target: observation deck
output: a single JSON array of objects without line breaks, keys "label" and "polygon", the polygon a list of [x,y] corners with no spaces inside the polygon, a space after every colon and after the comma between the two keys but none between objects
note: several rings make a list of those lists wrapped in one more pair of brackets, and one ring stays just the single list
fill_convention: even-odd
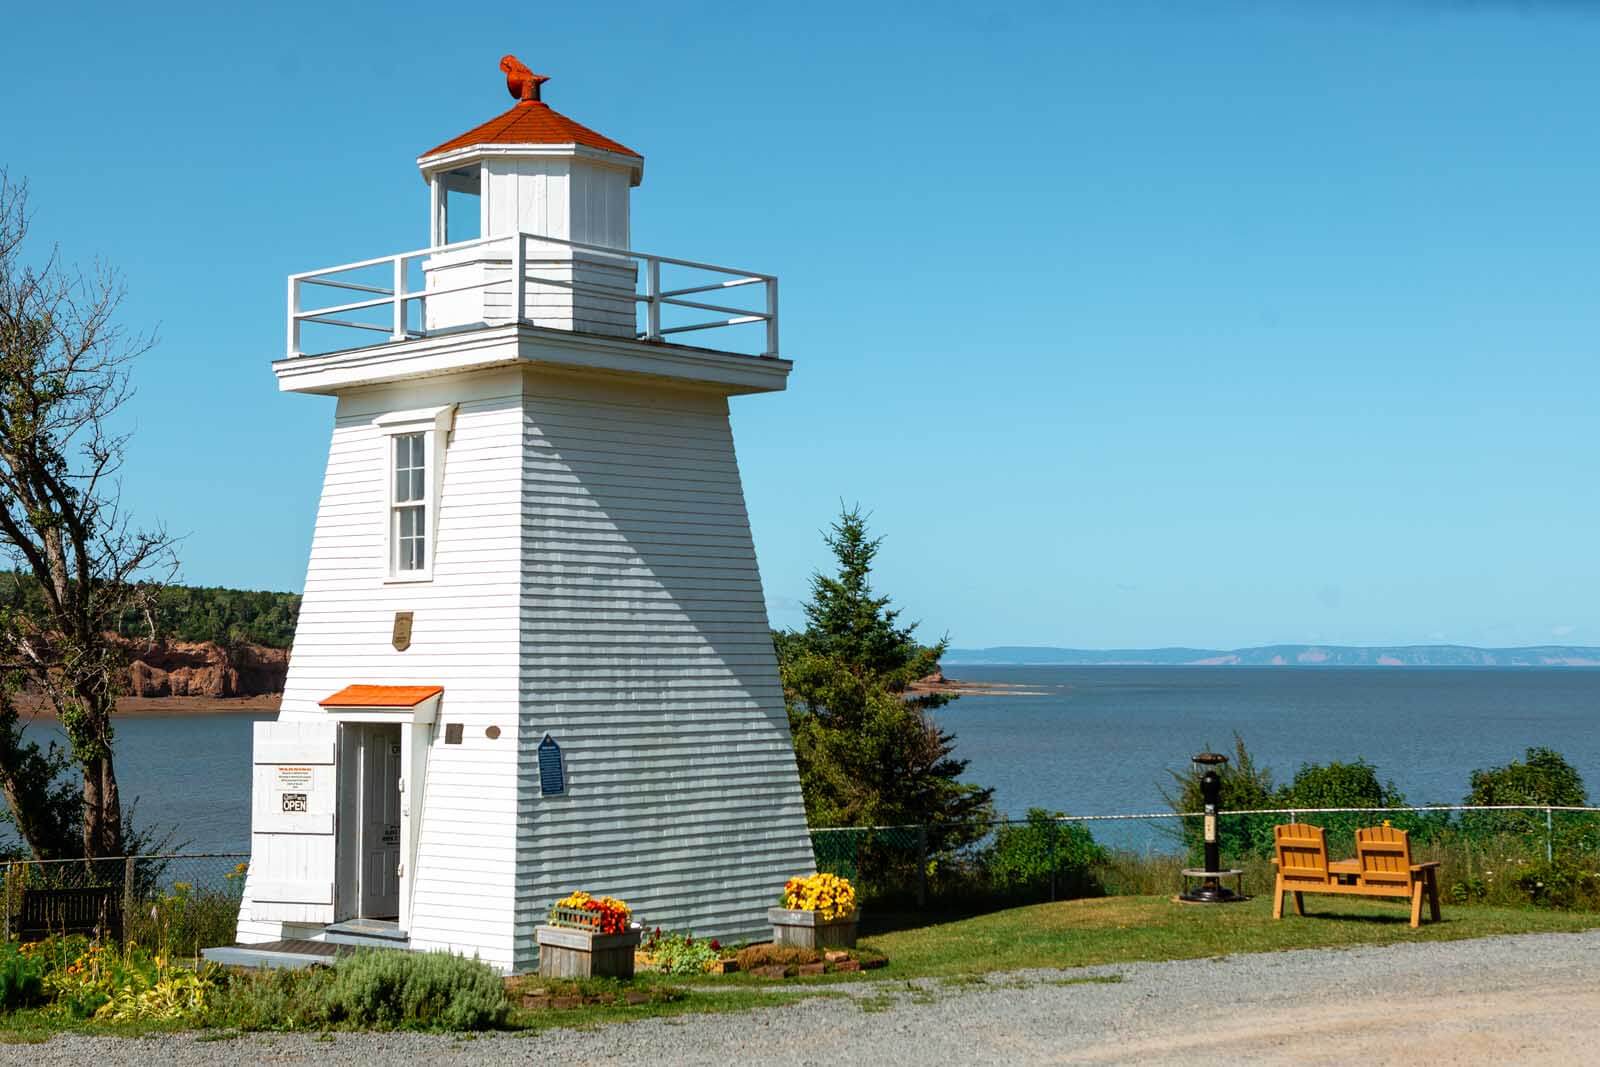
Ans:
[{"label": "observation deck", "polygon": [[[289,275],[286,358],[369,347],[479,327],[517,323],[660,343],[677,334],[719,329],[715,351],[779,358],[777,276],[711,264],[520,232],[412,251]],[[327,290],[357,298],[306,307],[313,293]],[[732,328],[760,325],[754,347],[750,333]],[[307,326],[330,328],[313,339]]]}]

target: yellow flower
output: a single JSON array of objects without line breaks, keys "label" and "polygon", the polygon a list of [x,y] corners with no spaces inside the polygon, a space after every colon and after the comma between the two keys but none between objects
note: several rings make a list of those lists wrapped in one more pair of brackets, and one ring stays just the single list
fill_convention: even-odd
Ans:
[{"label": "yellow flower", "polygon": [[820,873],[809,876],[792,878],[786,881],[783,902],[785,907],[797,910],[815,911],[826,920],[836,919],[851,914],[855,908],[855,891],[848,881],[833,874]]}]

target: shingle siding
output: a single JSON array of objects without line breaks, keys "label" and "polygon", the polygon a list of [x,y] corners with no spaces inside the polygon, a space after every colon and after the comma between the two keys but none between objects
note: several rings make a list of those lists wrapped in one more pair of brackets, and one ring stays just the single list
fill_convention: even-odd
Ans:
[{"label": "shingle siding", "polygon": [[[576,887],[622,896],[646,923],[725,938],[760,935],[766,910],[786,875],[811,867],[812,855],[724,398],[702,393],[529,374],[524,400],[521,726],[519,752],[518,965],[530,966],[532,930],[552,902]],[[547,731],[562,744],[568,792],[552,798],[539,795],[536,746]]]}]

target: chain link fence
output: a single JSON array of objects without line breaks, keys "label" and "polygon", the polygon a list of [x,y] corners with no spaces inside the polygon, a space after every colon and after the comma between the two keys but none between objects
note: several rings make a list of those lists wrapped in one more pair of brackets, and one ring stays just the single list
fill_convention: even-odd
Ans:
[{"label": "chain link fence", "polygon": [[[855,881],[870,909],[892,913],[951,912],[1108,894],[1164,894],[1181,889],[1181,869],[1201,864],[1203,814],[1167,812],[1093,816],[1055,816],[1037,812],[1026,818],[951,825],[814,828],[811,833],[817,868]],[[1529,904],[1600,911],[1600,808],[1544,806],[1421,806],[1392,808],[1264,809],[1218,813],[1218,833],[1224,866],[1243,869],[1248,893],[1271,893],[1273,826],[1300,821],[1323,827],[1331,855],[1353,855],[1355,830],[1385,822],[1409,832],[1415,859],[1441,862],[1441,891],[1453,903]],[[1117,848],[1099,843],[1097,834],[1125,842]],[[1129,839],[1144,841],[1143,847],[1129,847]]]},{"label": "chain link fence", "polygon": [[[816,869],[846,877],[857,885],[870,917],[960,912],[1089,896],[1175,893],[1181,886],[1180,870],[1200,862],[1202,814],[1165,812],[1090,816],[1035,814],[968,823],[811,829]],[[1330,854],[1353,854],[1355,829],[1385,821],[1410,833],[1414,858],[1441,862],[1440,888],[1447,902],[1534,905],[1600,911],[1600,808],[1545,806],[1422,806],[1393,808],[1264,809],[1218,813],[1218,829],[1223,865],[1243,869],[1246,892],[1270,893],[1273,826],[1305,821],[1325,828]],[[170,853],[88,860],[0,860],[0,928],[6,937],[45,937],[73,907],[79,922],[90,908],[94,925],[121,937],[192,956],[205,946],[232,943],[249,855],[230,853]],[[1096,835],[1122,842],[1109,848]]]},{"label": "chain link fence", "polygon": [[205,946],[232,943],[249,857],[246,853],[163,853],[138,856],[64,860],[16,860],[0,862],[0,927],[7,938],[31,939],[69,930],[92,928],[113,936],[191,956]]}]

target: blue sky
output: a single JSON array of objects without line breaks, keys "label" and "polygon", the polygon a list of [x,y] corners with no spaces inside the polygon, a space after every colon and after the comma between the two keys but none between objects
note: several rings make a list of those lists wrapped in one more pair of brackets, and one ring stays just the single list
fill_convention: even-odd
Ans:
[{"label": "blue sky", "polygon": [[34,234],[77,261],[100,256],[126,273],[128,325],[160,325],[161,344],[140,366],[127,490],[139,513],[185,533],[185,578],[200,583],[296,590],[303,580],[332,402],[277,393],[267,363],[282,350],[283,275],[426,244],[426,197],[414,156],[507,107],[497,57],[510,50],[546,74],[551,105],[641,151],[649,162],[633,204],[636,248],[779,273],[783,287],[783,350],[797,362],[789,393],[734,402],[741,465],[774,622],[794,625],[811,570],[826,561],[818,534],[842,501],[860,502],[886,539],[878,581],[933,635],[964,645],[1028,643],[1095,647],[1320,642],[1600,643],[1600,462],[1593,410],[1600,392],[1600,137],[1600,5],[1584,3],[1128,2],[1087,4],[849,4],[495,5],[456,13],[433,5],[27,4],[0,43],[0,164],[33,183]]}]

